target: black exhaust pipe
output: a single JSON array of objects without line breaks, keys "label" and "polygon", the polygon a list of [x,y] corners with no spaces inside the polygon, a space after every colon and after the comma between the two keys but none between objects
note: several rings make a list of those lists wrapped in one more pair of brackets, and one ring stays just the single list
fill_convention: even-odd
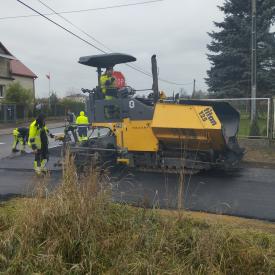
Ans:
[{"label": "black exhaust pipe", "polygon": [[158,79],[158,73],[157,64],[156,55],[153,55],[151,58],[152,70],[153,84],[152,88],[154,97],[154,103],[155,103],[159,100],[159,96]]}]

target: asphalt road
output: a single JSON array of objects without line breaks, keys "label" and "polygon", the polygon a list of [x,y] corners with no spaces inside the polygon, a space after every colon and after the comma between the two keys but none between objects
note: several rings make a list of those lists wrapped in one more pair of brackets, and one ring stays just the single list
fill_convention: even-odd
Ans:
[{"label": "asphalt road", "polygon": [[[9,135],[0,135],[0,159],[6,157],[10,156],[11,154],[12,145],[13,141],[13,137],[10,133]],[[55,134],[58,133],[63,133],[63,127],[60,128],[52,129],[51,128],[51,132]],[[52,147],[59,145],[59,143],[57,142],[55,142],[51,139],[49,139],[49,146]],[[26,151],[29,152],[31,152],[30,147],[29,149],[27,145],[26,147]],[[19,149],[19,144],[18,147]]]},{"label": "asphalt road", "polygon": [[[275,221],[275,169],[264,167],[263,168],[248,166],[242,168],[233,174],[227,175],[223,172],[213,171],[191,176],[186,176],[183,183],[183,192],[181,199],[185,209],[231,215]],[[138,205],[165,208],[177,208],[178,200],[179,179],[177,175],[153,173],[147,173],[126,170],[122,171],[117,171],[113,176],[113,197],[114,201],[132,203]],[[7,199],[14,196],[21,195],[31,195],[34,183],[38,180],[32,170],[33,154],[21,155],[18,154],[14,155],[10,154],[10,148],[12,141],[11,137],[2,137],[0,141],[6,145],[0,145],[0,186],[0,199]],[[51,176],[49,186],[56,186],[61,178],[61,171],[60,167],[55,165],[59,160],[58,154],[53,153],[50,158],[49,167],[51,171]],[[59,128],[52,132],[60,132]],[[57,146],[53,142],[50,146]]]},{"label": "asphalt road", "polygon": [[[221,172],[214,171],[198,175],[186,176],[183,183],[184,194],[180,197],[185,209],[238,216],[252,218],[271,220],[275,221],[275,169],[261,168],[249,167],[251,168],[244,168],[232,175],[226,175]],[[139,172],[135,172],[133,176],[129,175],[119,182],[118,187],[114,192],[117,200],[134,203],[141,205],[147,205],[164,208],[177,208],[178,204],[179,177],[175,175],[165,175],[154,173],[147,174]]]}]

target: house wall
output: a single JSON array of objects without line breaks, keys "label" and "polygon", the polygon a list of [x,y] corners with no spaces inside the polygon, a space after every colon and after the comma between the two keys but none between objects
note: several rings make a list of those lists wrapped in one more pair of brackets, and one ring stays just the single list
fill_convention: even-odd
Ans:
[{"label": "house wall", "polygon": [[12,79],[11,79],[9,67],[9,59],[1,57],[0,58],[0,100],[4,98],[5,94],[6,86],[11,83],[12,83]]},{"label": "house wall", "polygon": [[13,75],[14,81],[16,81],[20,82],[21,85],[26,89],[30,89],[34,97],[35,97],[35,92],[34,79],[32,78],[20,76]]},{"label": "house wall", "polygon": [[3,77],[10,77],[9,63],[9,59],[1,57],[0,58],[0,78]]},{"label": "house wall", "polygon": [[30,89],[33,95],[34,98],[35,96],[35,91],[34,80],[31,78],[20,76],[13,76],[13,79],[4,79],[0,77],[0,86],[3,86],[3,92],[2,97],[0,93],[0,100],[4,98],[6,89],[8,85],[17,81],[26,89]]},{"label": "house wall", "polygon": [[35,92],[34,79],[29,77],[19,76],[15,75],[11,75],[10,70],[10,60],[6,58],[0,57],[0,101],[5,97],[5,93],[8,85],[14,82],[18,81],[24,88],[29,89],[30,89],[33,95],[34,98],[35,96]]},{"label": "house wall", "polygon": [[0,79],[0,86],[2,86],[0,89],[0,90],[4,92],[1,94],[0,95],[0,100],[4,98],[5,94],[5,92],[7,85],[11,84],[13,80],[9,79],[1,79],[1,76]]}]

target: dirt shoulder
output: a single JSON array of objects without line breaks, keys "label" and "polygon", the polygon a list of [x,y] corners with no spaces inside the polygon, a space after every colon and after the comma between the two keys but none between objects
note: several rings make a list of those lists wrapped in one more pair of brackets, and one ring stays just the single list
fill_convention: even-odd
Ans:
[{"label": "dirt shoulder", "polygon": [[241,139],[239,142],[241,147],[246,149],[245,150],[245,154],[243,159],[244,163],[249,164],[249,163],[254,164],[258,164],[259,166],[264,165],[274,165],[274,169],[275,167],[275,144],[271,143],[267,140],[265,140]]}]

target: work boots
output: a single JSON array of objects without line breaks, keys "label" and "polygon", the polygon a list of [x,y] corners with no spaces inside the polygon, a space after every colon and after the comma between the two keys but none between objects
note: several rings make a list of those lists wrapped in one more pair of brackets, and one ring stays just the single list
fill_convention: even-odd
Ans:
[{"label": "work boots", "polygon": [[39,166],[38,165],[37,161],[34,161],[34,170],[37,175],[41,175],[41,167]]},{"label": "work boots", "polygon": [[22,154],[26,154],[26,149],[25,151],[26,147],[25,145],[22,145],[20,152]]},{"label": "work boots", "polygon": [[43,159],[41,162],[41,170],[43,173],[47,173],[48,171],[48,170],[46,166],[47,163],[47,159]]}]

